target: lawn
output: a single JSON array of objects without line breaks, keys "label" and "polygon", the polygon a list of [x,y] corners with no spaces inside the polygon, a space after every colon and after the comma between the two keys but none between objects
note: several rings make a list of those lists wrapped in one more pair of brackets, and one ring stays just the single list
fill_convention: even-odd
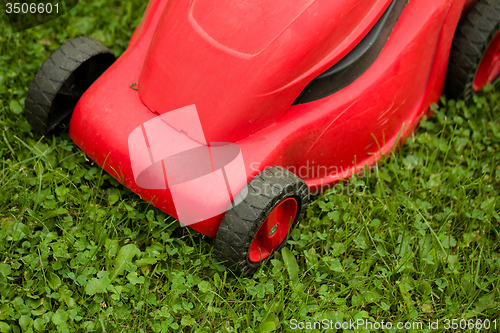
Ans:
[{"label": "lawn", "polygon": [[[34,133],[23,115],[24,99],[33,76],[46,58],[65,41],[83,35],[89,35],[104,43],[117,54],[123,52],[145,6],[145,2],[96,1],[82,1],[65,17],[20,33],[12,33],[4,19],[0,24],[0,201],[0,332],[284,332],[323,320],[321,329],[304,330],[308,332],[334,332],[322,327],[350,321],[424,323],[423,330],[415,326],[406,332],[478,331],[463,328],[472,323],[484,331],[500,331],[500,93],[491,88],[469,106],[443,98],[430,119],[422,121],[419,128],[400,150],[387,156],[368,172],[362,173],[321,196],[314,197],[305,220],[292,234],[287,246],[250,279],[236,278],[212,256],[213,240],[187,228],[180,228],[178,222],[142,200],[100,169],[65,135],[54,137],[44,137]],[[346,331],[367,332],[371,330],[348,326]],[[437,321],[438,328],[427,326]]]}]

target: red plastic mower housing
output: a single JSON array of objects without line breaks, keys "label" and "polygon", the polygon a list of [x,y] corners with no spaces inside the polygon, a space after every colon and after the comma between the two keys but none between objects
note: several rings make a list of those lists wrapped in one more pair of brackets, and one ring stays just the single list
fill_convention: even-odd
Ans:
[{"label": "red plastic mower housing", "polygon": [[[472,2],[463,0],[410,1],[396,0],[302,0],[298,1],[266,0],[239,1],[227,0],[214,1],[204,0],[185,1],[151,0],[141,23],[135,32],[126,51],[82,96],[73,112],[69,134],[76,144],[109,173],[143,198],[174,217],[179,218],[165,168],[158,167],[156,175],[163,188],[150,189],[138,186],[131,162],[129,136],[137,128],[144,128],[146,150],[152,147],[143,124],[179,109],[195,105],[202,130],[200,135],[186,135],[181,126],[161,144],[173,146],[179,151],[191,149],[197,145],[221,142],[236,144],[240,149],[246,176],[235,180],[231,186],[230,199],[234,199],[250,180],[269,166],[283,166],[303,179],[313,193],[321,191],[367,165],[373,165],[380,154],[386,153],[414,130],[416,124],[442,94],[451,44],[457,24],[466,5]],[[225,205],[228,197],[215,192],[189,198],[193,210]],[[212,237],[216,235],[224,213],[189,224],[193,229]],[[379,50],[364,45],[371,37]]]}]

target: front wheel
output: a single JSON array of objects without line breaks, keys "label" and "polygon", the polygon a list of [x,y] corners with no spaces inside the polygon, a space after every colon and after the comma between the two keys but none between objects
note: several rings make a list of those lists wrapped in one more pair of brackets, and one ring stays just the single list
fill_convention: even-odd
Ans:
[{"label": "front wheel", "polygon": [[249,182],[247,186],[248,190],[246,197],[237,205],[226,213],[219,228],[215,241],[214,251],[220,261],[237,274],[247,277],[252,276],[261,264],[272,257],[275,251],[279,250],[285,243],[291,229],[295,227],[304,217],[309,203],[309,191],[305,182],[294,174],[281,167],[272,167],[264,170]]},{"label": "front wheel", "polygon": [[74,108],[82,95],[90,86],[116,59],[112,51],[101,43],[89,37],[84,36],[73,39],[64,44],[48,57],[34,77],[26,96],[24,113],[28,121],[37,132],[45,135],[50,133],[57,128],[68,123]]},{"label": "front wheel", "polygon": [[479,0],[474,7],[459,23],[453,42],[451,51],[446,83],[446,93],[449,98],[457,99],[462,98],[466,101],[470,101],[473,95],[479,93],[483,87],[490,83],[495,84],[499,82],[500,74],[500,0]]}]

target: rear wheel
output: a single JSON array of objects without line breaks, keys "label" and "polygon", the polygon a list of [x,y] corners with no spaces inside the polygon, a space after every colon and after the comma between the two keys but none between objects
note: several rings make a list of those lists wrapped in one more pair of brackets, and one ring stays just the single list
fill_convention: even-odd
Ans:
[{"label": "rear wheel", "polygon": [[461,20],[457,28],[451,51],[446,84],[446,93],[449,98],[457,99],[462,98],[466,101],[471,101],[473,94],[477,93],[489,83],[497,84],[499,82],[500,66],[500,0],[479,0],[472,10]]},{"label": "rear wheel", "polygon": [[113,53],[101,43],[89,37],[84,36],[73,39],[64,44],[48,57],[35,76],[29,88],[25,102],[25,115],[28,121],[35,130],[42,134],[47,134],[68,123],[73,110],[81,96],[90,86],[116,59]]},{"label": "rear wheel", "polygon": [[274,167],[264,170],[247,184],[248,192],[245,198],[237,205],[226,213],[219,228],[215,241],[214,251],[220,261],[237,274],[249,277],[256,271],[261,264],[272,257],[285,243],[291,229],[295,227],[305,216],[306,210],[309,203],[309,190],[304,181],[284,168],[278,167]]}]

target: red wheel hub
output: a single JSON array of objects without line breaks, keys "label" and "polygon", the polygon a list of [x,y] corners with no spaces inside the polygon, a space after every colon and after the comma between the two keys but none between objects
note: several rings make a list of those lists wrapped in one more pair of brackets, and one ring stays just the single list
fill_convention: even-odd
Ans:
[{"label": "red wheel hub", "polygon": [[295,218],[297,211],[297,200],[293,198],[287,198],[279,203],[266,218],[258,230],[251,244],[249,254],[249,260],[252,262],[258,262],[266,258],[275,250],[276,250],[285,239],[290,228]]},{"label": "red wheel hub", "polygon": [[500,74],[500,33],[499,31],[488,47],[481,61],[476,73],[473,84],[473,88],[476,92],[481,90],[486,84],[494,82]]}]

